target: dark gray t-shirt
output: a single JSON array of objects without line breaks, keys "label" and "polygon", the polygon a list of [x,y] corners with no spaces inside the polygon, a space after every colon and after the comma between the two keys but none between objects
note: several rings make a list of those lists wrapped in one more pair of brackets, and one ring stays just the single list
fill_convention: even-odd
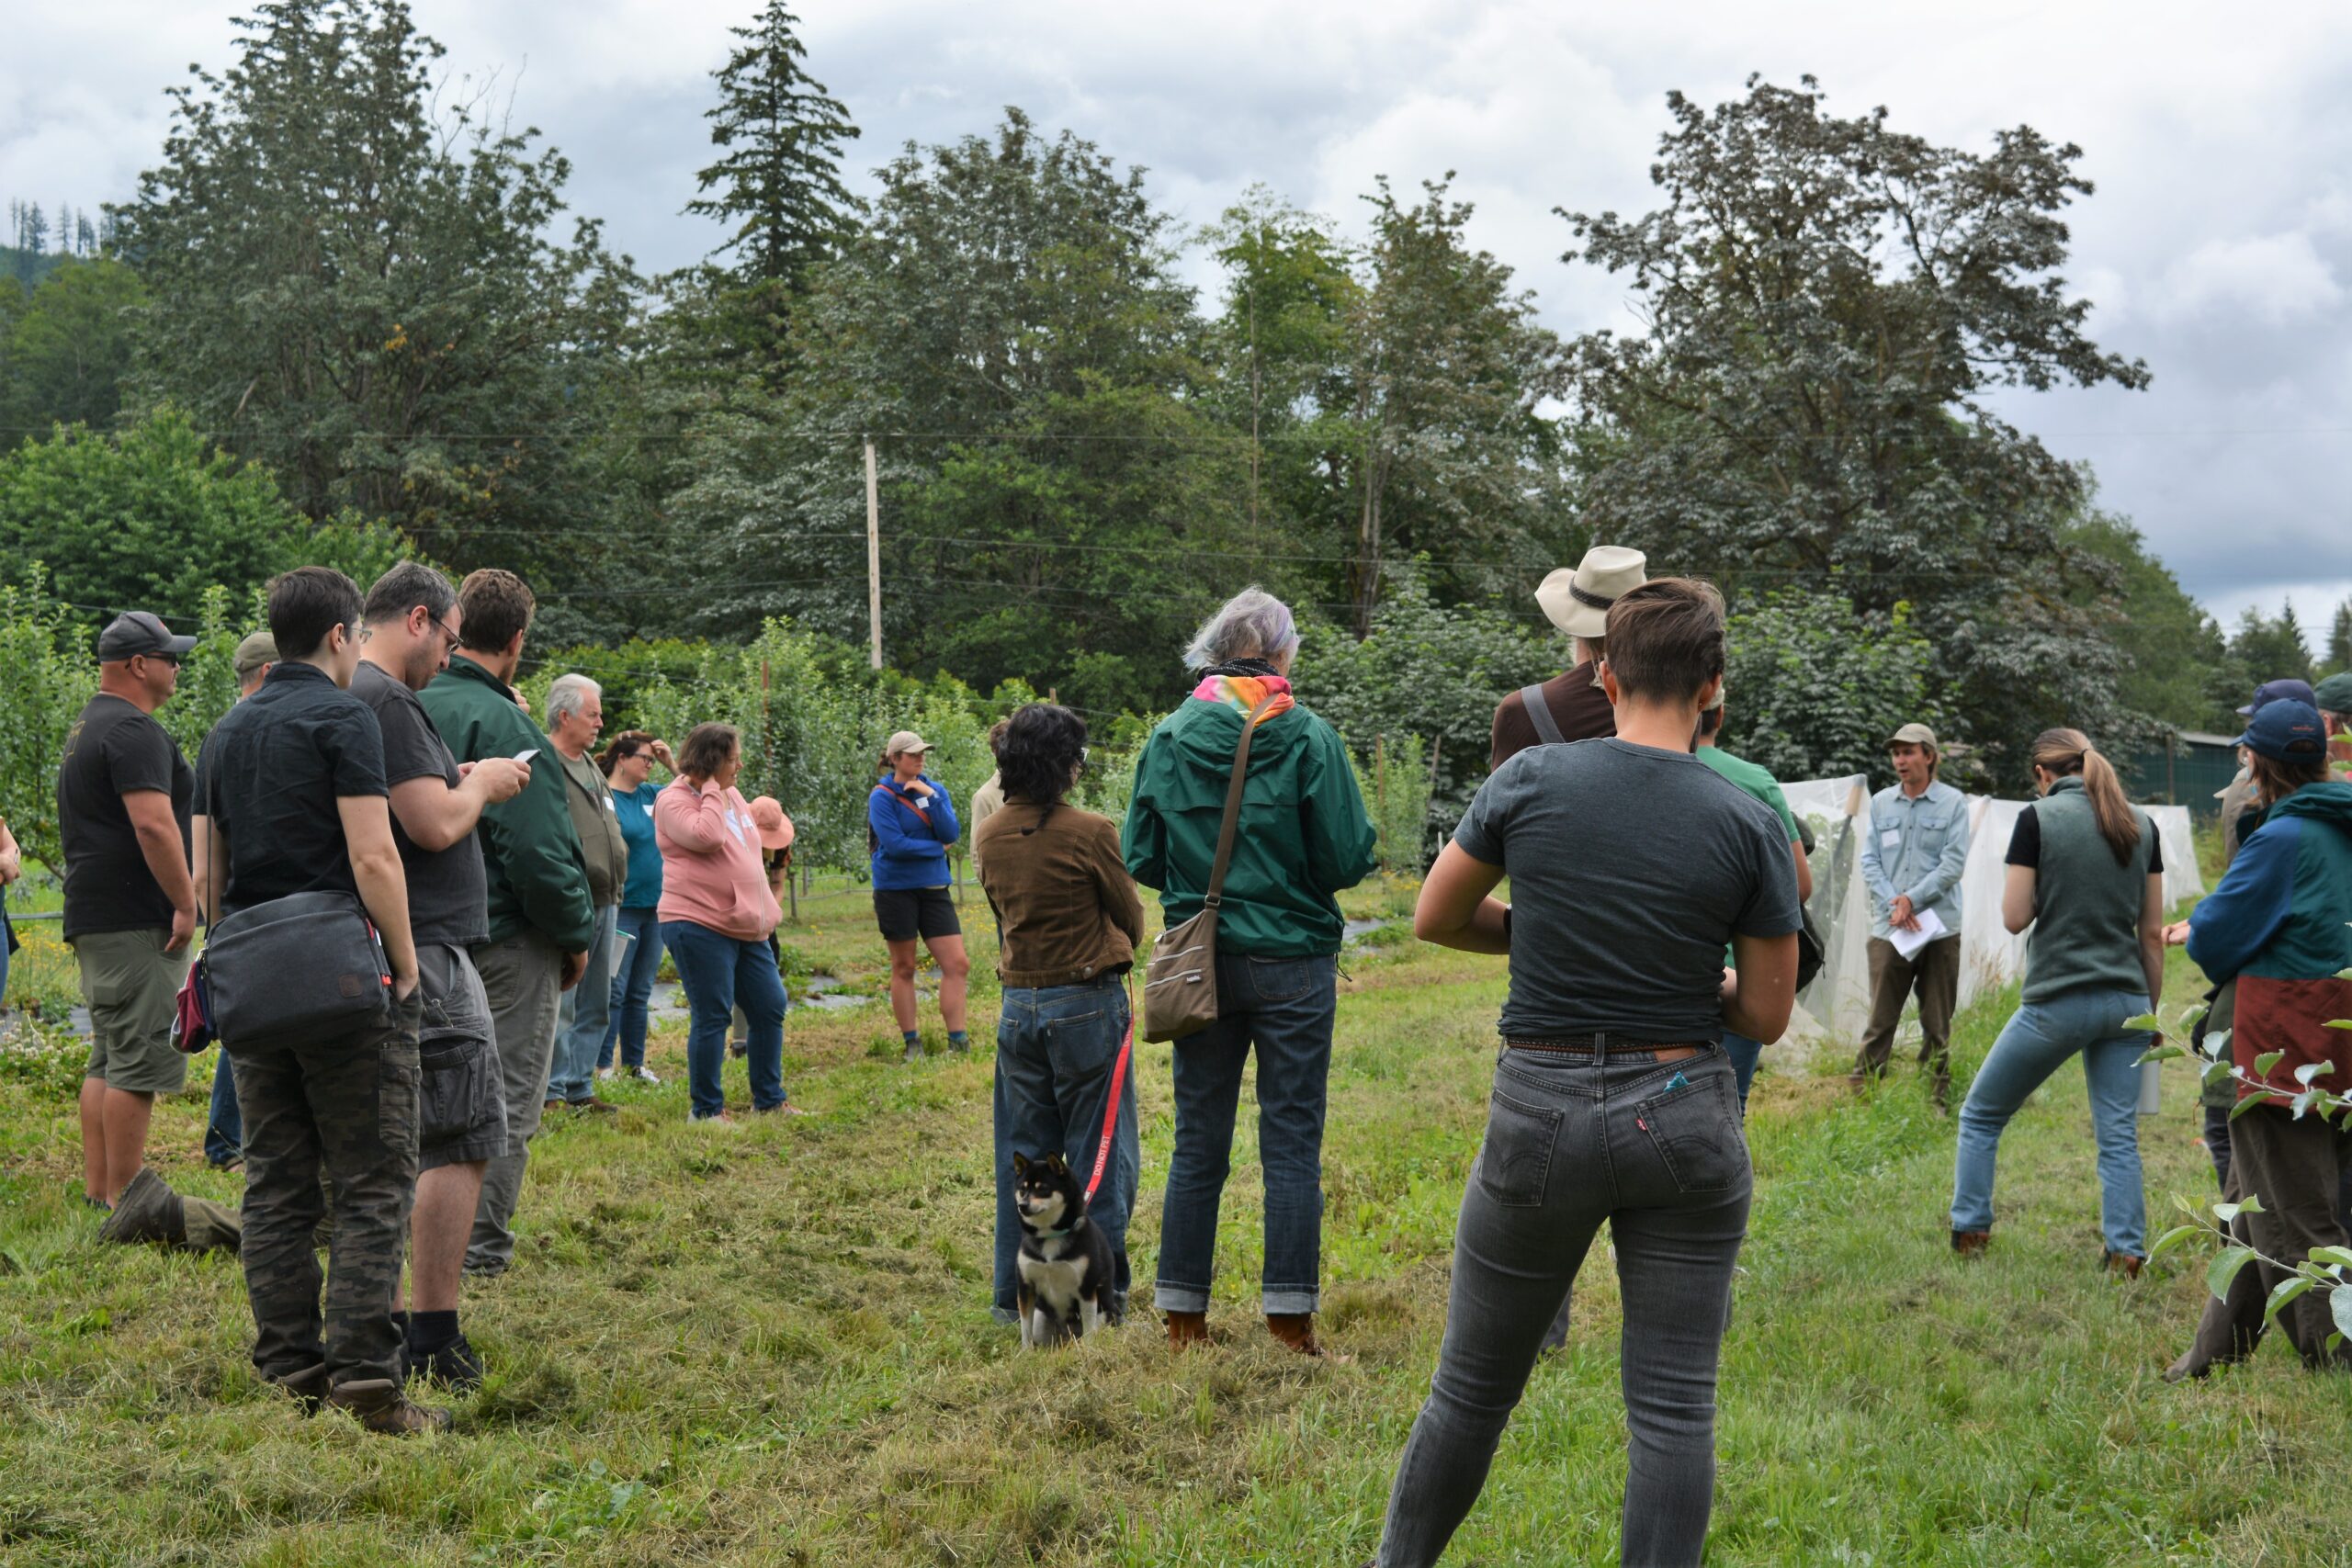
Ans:
[{"label": "dark gray t-shirt", "polygon": [[1800,908],[1787,834],[1773,811],[1690,755],[1602,739],[1525,750],[1509,760],[1484,783],[1453,836],[1465,853],[1509,873],[1513,910],[1510,990],[1499,1026],[1506,1036],[1547,1039],[1604,1032],[1643,1041],[1717,1042],[1724,1030],[1719,999],[1725,946],[1733,934],[1777,938],[1799,930]]},{"label": "dark gray t-shirt", "polygon": [[[487,941],[487,883],[478,835],[471,832],[446,850],[429,852],[416,844],[401,828],[395,810],[392,828],[406,874],[413,937],[415,942],[469,946]],[[456,761],[413,692],[377,665],[362,661],[350,689],[375,712],[381,732],[386,782],[390,787],[418,777],[435,777],[453,789],[461,782]]]}]

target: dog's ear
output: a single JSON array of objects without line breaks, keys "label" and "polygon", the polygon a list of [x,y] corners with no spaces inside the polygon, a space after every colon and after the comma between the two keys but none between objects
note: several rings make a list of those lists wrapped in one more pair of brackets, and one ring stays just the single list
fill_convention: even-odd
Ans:
[{"label": "dog's ear", "polygon": [[1030,1162],[1025,1155],[1016,1152],[1012,1156],[1012,1165],[1016,1179],[1025,1175]]},{"label": "dog's ear", "polygon": [[1061,1153],[1057,1152],[1049,1155],[1047,1161],[1050,1169],[1056,1176],[1066,1176],[1069,1173],[1067,1161]]}]

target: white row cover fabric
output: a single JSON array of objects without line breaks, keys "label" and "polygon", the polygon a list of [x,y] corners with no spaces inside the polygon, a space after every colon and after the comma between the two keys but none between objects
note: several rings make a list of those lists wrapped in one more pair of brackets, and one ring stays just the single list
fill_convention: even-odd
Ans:
[{"label": "white row cover fabric", "polygon": [[[1867,947],[1871,923],[1871,896],[1860,865],[1860,850],[1870,829],[1870,787],[1862,774],[1782,784],[1792,812],[1809,823],[1817,843],[1812,861],[1815,893],[1809,908],[1825,949],[1825,964],[1814,982],[1800,994],[1790,1039],[1827,1037],[1856,1044],[1867,1024],[1871,999]],[[2027,937],[2008,935],[1999,918],[2006,856],[2017,819],[2028,802],[1970,795],[1965,797],[1973,834],[1962,880],[1962,968],[1958,999],[1963,1008],[1974,996],[2022,976]],[[2160,835],[2168,906],[2204,892],[2187,806],[2146,806]]]}]

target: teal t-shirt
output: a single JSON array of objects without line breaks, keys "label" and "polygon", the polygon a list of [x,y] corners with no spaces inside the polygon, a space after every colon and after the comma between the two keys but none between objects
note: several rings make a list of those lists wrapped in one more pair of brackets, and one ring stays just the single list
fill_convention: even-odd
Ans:
[{"label": "teal t-shirt", "polygon": [[[1782,789],[1768,771],[1713,746],[1701,746],[1694,750],[1698,760],[1729,782],[1770,808],[1781,821],[1786,841],[1797,842],[1801,836]],[[1725,964],[1733,966],[1732,949],[1725,947]]]}]

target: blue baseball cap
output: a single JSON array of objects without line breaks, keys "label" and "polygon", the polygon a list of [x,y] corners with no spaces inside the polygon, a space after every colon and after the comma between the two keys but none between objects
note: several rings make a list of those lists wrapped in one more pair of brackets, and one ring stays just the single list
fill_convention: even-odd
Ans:
[{"label": "blue baseball cap", "polygon": [[2290,700],[2316,708],[2316,700],[2312,685],[2299,679],[2278,679],[2263,682],[2256,689],[2250,703],[2234,710],[2242,716],[2251,716],[2270,703],[2282,700]]},{"label": "blue baseball cap", "polygon": [[2245,730],[2233,744],[2246,746],[2256,754],[2278,761],[2316,761],[2325,757],[2326,739],[2317,708],[2308,702],[2284,698],[2267,702],[2250,719]]}]

